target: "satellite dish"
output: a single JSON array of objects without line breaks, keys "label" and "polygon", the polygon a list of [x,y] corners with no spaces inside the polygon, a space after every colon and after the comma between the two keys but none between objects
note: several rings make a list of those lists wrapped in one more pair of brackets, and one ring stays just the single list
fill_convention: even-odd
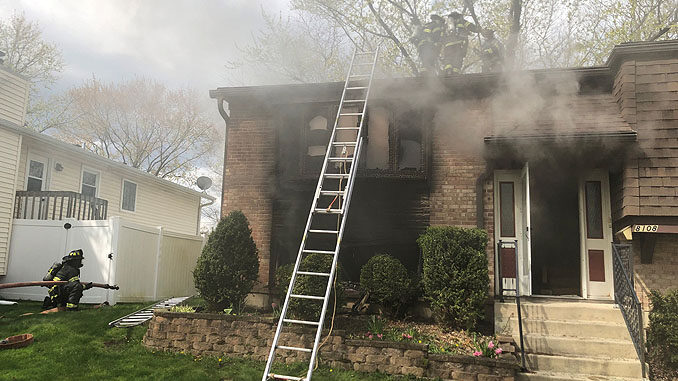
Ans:
[{"label": "satellite dish", "polygon": [[212,186],[212,181],[209,177],[205,176],[201,176],[196,180],[196,184],[202,191],[206,191],[208,189]]}]

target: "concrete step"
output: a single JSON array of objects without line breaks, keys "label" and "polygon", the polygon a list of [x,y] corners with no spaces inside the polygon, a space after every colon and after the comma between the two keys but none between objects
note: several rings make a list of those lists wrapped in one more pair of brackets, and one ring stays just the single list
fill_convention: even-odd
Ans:
[{"label": "concrete step", "polygon": [[516,381],[639,381],[635,378],[614,377],[591,375],[580,375],[564,373],[553,373],[539,372],[537,373],[520,373],[516,375]]},{"label": "concrete step", "polygon": [[[524,334],[535,334],[562,337],[573,337],[605,339],[622,340],[629,340],[629,335],[627,327],[623,322],[619,323],[584,321],[550,320],[527,319],[523,319],[523,330]],[[519,330],[517,318],[512,318],[507,321],[503,321],[499,322],[500,327],[497,328],[497,333],[511,335],[515,338],[518,334]]]},{"label": "concrete step", "polygon": [[[611,303],[566,302],[553,302],[543,303],[527,302],[521,304],[522,319],[547,320],[570,321],[595,321],[619,324],[624,324],[623,318],[620,311]],[[517,317],[517,311],[515,302],[506,302],[504,303],[495,303],[495,316],[503,321]]]},{"label": "concrete step", "polygon": [[616,359],[600,359],[583,357],[565,356],[557,356],[538,354],[527,354],[527,359],[528,369],[542,373],[542,372],[568,374],[629,378],[639,380],[642,376],[641,366],[639,361],[624,360]]},{"label": "concrete step", "polygon": [[639,362],[633,343],[629,340],[617,340],[603,339],[581,338],[548,336],[528,334],[524,336],[526,353],[568,356],[575,356],[602,359],[619,359]]}]

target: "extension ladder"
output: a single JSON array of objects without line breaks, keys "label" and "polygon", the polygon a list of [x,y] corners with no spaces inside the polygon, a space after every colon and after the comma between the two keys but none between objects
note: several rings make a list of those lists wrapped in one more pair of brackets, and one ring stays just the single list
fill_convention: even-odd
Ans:
[{"label": "extension ladder", "polygon": [[183,297],[175,297],[159,302],[115,320],[109,323],[109,327],[127,328],[139,325],[149,320],[153,317],[153,312],[155,309],[168,308],[172,307],[191,297],[189,296],[185,296]]},{"label": "extension ladder", "polygon": [[[360,52],[356,49],[353,54],[341,98],[331,137],[329,141],[314,197],[292,275],[266,365],[262,381],[266,381],[270,379],[310,381],[316,362],[325,316],[332,287],[336,274],[338,255],[346,221],[362,145],[362,128],[372,81],[379,51]],[[309,366],[305,377],[279,375],[271,372],[275,356],[278,350],[310,353]],[[308,348],[279,345],[280,334],[287,324],[317,327],[313,347]],[[322,303],[319,320],[301,320],[288,318],[288,310],[291,299],[303,299]],[[323,278],[327,280],[324,296],[293,294],[295,283],[300,276]],[[333,257],[331,267],[325,271],[301,271],[300,266],[304,257],[309,254],[328,255]]]}]

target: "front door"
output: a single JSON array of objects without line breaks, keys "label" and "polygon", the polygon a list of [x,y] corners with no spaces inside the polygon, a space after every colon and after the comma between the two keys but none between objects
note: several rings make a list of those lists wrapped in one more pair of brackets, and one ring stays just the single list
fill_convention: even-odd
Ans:
[{"label": "front door", "polygon": [[612,239],[609,185],[608,176],[605,171],[595,170],[582,176],[579,185],[579,194],[581,235],[580,239],[582,251],[581,256],[581,273],[582,293],[585,297],[611,299],[613,295],[613,284],[611,243]]}]

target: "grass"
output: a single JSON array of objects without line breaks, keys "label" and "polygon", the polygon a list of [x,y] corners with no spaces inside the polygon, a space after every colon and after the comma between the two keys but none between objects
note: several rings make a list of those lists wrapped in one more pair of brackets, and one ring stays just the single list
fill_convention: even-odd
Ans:
[{"label": "grass", "polygon": [[[76,380],[164,380],[168,379],[185,380],[226,380],[241,381],[260,380],[265,363],[250,360],[207,357],[194,357],[190,355],[149,351],[140,343],[147,327],[141,326],[130,329],[108,328],[109,322],[145,306],[137,304],[119,304],[115,306],[95,309],[86,306],[83,310],[76,312],[62,312],[45,315],[37,314],[40,310],[40,302],[22,302],[14,306],[0,306],[0,338],[31,332],[35,338],[34,344],[24,348],[11,350],[0,350],[0,380],[31,380],[44,379],[59,380],[63,379]],[[346,381],[350,380],[387,381],[403,379],[377,373],[363,374],[320,367],[314,374],[313,381]],[[280,373],[294,375],[303,373],[303,365],[299,364],[276,370]],[[36,313],[29,316],[19,316],[28,312]]]}]

